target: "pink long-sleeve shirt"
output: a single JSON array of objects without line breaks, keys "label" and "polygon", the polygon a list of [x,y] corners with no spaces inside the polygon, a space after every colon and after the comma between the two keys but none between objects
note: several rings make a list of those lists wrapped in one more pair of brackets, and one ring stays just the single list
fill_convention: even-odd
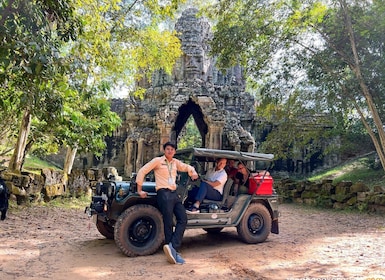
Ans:
[{"label": "pink long-sleeve shirt", "polygon": [[176,182],[177,171],[188,172],[189,176],[198,175],[194,167],[184,163],[179,160],[174,158],[169,162],[165,156],[164,156],[154,158],[149,162],[144,165],[137,173],[136,182],[138,185],[142,186],[145,177],[150,171],[154,170],[156,186],[156,191],[162,188],[167,188],[172,190],[176,190]]}]

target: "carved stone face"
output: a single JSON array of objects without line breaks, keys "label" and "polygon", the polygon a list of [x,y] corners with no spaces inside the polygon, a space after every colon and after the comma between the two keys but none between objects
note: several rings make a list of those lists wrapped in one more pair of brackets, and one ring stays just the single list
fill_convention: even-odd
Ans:
[{"label": "carved stone face", "polygon": [[188,74],[198,74],[202,72],[203,70],[202,57],[200,56],[188,56],[190,55],[186,56],[185,73]]}]

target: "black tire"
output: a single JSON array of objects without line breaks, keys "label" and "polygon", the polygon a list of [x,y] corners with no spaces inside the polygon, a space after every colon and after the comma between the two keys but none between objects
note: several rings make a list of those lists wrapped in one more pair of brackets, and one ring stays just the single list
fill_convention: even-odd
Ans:
[{"label": "black tire", "polygon": [[270,233],[272,224],[272,220],[269,212],[265,206],[259,203],[250,204],[240,222],[237,227],[238,234],[245,243],[253,244],[258,243],[264,242],[267,238]]},{"label": "black tire", "polygon": [[207,232],[209,234],[215,234],[220,233],[223,229],[223,227],[218,227],[216,228],[204,228],[203,230]]},{"label": "black tire", "polygon": [[102,220],[97,219],[96,224],[96,226],[100,234],[101,234],[108,239],[114,239],[114,227],[106,222],[100,221]]},{"label": "black tire", "polygon": [[164,241],[163,220],[160,211],[156,208],[150,205],[139,204],[126,209],[119,217],[115,224],[114,238],[117,246],[124,254],[130,257],[148,255],[155,253]]}]

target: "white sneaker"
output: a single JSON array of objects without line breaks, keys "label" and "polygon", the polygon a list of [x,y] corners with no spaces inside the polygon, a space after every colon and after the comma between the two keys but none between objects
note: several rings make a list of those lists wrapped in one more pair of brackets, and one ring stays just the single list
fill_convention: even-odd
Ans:
[{"label": "white sneaker", "polygon": [[200,212],[200,211],[197,207],[193,206],[191,208],[190,206],[187,210],[186,208],[186,213],[191,214],[201,213]]},{"label": "white sneaker", "polygon": [[163,250],[169,263],[171,264],[175,264],[177,263],[176,259],[177,255],[175,249],[173,248],[171,242],[170,244],[166,244],[163,246]]}]

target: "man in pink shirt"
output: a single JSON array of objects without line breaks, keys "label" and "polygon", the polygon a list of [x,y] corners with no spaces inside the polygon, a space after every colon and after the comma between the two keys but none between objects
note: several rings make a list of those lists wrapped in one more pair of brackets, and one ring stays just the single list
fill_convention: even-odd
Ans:
[{"label": "man in pink shirt", "polygon": [[[163,145],[164,155],[160,157],[156,157],[146,164],[138,171],[136,179],[138,195],[142,198],[147,198],[147,192],[143,191],[142,187],[145,176],[151,171],[154,170],[157,194],[157,202],[160,210],[163,216],[165,241],[163,249],[169,262],[173,264],[182,264],[185,262],[178,251],[180,249],[184,232],[187,224],[187,216],[183,205],[176,191],[176,182],[177,171],[188,172],[189,176],[194,180],[198,178],[198,174],[193,167],[178,160],[173,158],[176,151],[176,145],[170,142],[168,142]],[[173,215],[175,213],[176,221],[175,231],[173,231]]]}]

